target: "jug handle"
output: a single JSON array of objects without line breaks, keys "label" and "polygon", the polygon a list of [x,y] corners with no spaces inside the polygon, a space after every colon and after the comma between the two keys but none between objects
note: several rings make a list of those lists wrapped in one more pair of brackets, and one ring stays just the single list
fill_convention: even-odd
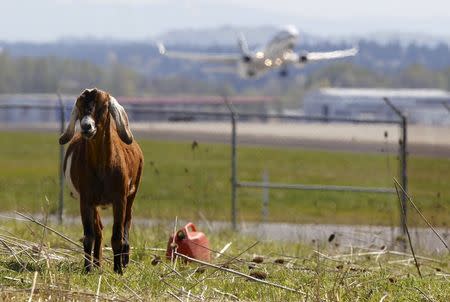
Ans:
[{"label": "jug handle", "polygon": [[190,222],[185,226],[186,227],[184,228],[187,235],[189,232],[189,230],[190,228],[192,232],[196,232],[196,228],[194,224],[191,222]]}]

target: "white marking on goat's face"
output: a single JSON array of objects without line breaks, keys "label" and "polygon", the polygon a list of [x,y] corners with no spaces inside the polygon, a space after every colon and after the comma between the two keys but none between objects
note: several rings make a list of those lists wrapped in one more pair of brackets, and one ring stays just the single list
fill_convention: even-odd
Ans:
[{"label": "white marking on goat's face", "polygon": [[90,115],[86,115],[81,119],[80,124],[81,132],[82,136],[86,139],[88,139],[92,138],[95,134],[97,130],[95,123],[95,121]]},{"label": "white marking on goat's face", "polygon": [[71,192],[73,197],[79,200],[80,198],[79,192],[76,190],[71,178],[71,173],[72,159],[72,155],[74,154],[70,154],[67,159],[65,171],[64,170],[64,174],[66,181],[66,182]]},{"label": "white marking on goat's face", "polygon": [[77,107],[78,115],[80,122],[81,133],[84,139],[88,139],[93,138],[98,130],[101,132],[103,130],[108,117],[109,111],[109,100],[110,98],[108,94],[100,90],[94,89],[86,89],[78,98],[75,105]]}]

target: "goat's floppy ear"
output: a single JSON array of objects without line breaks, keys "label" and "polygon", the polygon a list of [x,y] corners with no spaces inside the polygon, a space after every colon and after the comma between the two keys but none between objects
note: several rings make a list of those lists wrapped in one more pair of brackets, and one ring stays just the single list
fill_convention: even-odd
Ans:
[{"label": "goat's floppy ear", "polygon": [[75,124],[78,118],[78,110],[75,103],[73,108],[71,114],[70,120],[66,129],[59,139],[59,144],[62,145],[66,144],[67,143],[71,140],[74,135],[75,131]]},{"label": "goat's floppy ear", "polygon": [[127,144],[131,144],[133,140],[133,136],[130,129],[127,115],[124,109],[118,102],[114,97],[110,96],[109,105],[109,111],[116,124],[117,131],[119,136],[123,142]]}]

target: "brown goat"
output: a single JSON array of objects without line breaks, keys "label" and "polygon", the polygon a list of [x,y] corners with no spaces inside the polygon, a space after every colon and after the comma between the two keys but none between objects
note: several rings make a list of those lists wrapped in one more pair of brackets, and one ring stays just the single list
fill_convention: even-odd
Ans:
[{"label": "brown goat", "polygon": [[[91,255],[93,246],[94,265],[101,266],[102,250],[102,226],[98,207],[112,204],[114,220],[111,242],[114,255],[114,271],[122,275],[122,267],[126,267],[129,261],[129,231],[131,223],[133,201],[139,186],[143,165],[143,154],[138,144],[134,140],[128,124],[128,118],[124,109],[115,98],[103,91],[94,88],[85,90],[76,100],[67,129],[60,137],[59,143],[63,145],[71,141],[66,151],[64,163],[64,174],[73,196],[80,200],[80,209],[84,233],[83,243],[85,255],[84,269],[88,273],[92,267]],[[75,122],[80,119],[81,134],[75,134]]]}]

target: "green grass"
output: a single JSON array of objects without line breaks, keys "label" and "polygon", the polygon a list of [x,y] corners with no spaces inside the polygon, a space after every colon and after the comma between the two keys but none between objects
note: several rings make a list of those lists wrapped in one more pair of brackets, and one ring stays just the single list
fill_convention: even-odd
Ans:
[{"label": "green grass", "polygon": [[[267,281],[299,290],[306,294],[294,293],[252,281],[245,278],[211,268],[202,268],[195,264],[184,264],[179,260],[173,272],[171,263],[163,257],[171,227],[167,224],[144,228],[135,225],[131,231],[132,261],[122,277],[112,273],[111,252],[105,249],[103,270],[97,269],[87,275],[82,273],[82,253],[73,250],[74,245],[52,233],[44,233],[41,228],[29,222],[13,222],[2,222],[0,239],[13,241],[8,246],[16,253],[15,258],[5,246],[0,245],[0,301],[25,300],[29,298],[35,271],[38,272],[33,299],[57,301],[93,301],[101,275],[100,300],[115,298],[122,301],[175,301],[169,290],[186,302],[188,297],[179,292],[182,287],[197,296],[203,296],[206,301],[233,301],[235,297],[242,301],[378,301],[387,294],[386,301],[450,301],[449,270],[449,256],[431,256],[434,261],[419,257],[420,267],[423,278],[419,277],[409,255],[398,255],[360,248],[336,247],[335,242],[318,244],[313,247],[294,243],[272,242],[260,242],[250,249],[256,240],[226,231],[208,233],[211,249],[220,250],[228,241],[233,243],[221,258],[211,261],[219,265],[226,263],[229,268],[247,274],[254,272],[265,273]],[[80,237],[81,229],[79,225],[52,226],[74,240]],[[258,264],[252,262],[256,254],[263,257],[263,262]],[[104,238],[110,238],[110,225],[106,225]],[[65,255],[62,259],[51,259],[51,255]],[[43,246],[42,258],[37,255],[42,242]],[[153,261],[157,256],[164,260],[154,265]],[[189,301],[197,300],[191,296]]]},{"label": "green grass", "polygon": [[[144,174],[140,191],[134,205],[135,215],[152,218],[172,219],[176,216],[196,221],[203,216],[211,220],[230,220],[230,146],[222,144],[205,144],[200,141],[198,148],[192,149],[191,142],[170,142],[139,140],[145,156]],[[373,186],[393,187],[392,177],[396,176],[398,163],[394,156],[354,153],[316,151],[296,149],[240,146],[238,150],[238,179],[244,181],[261,181],[264,171],[268,171],[271,182],[318,184]],[[48,206],[50,213],[56,213],[58,194],[58,147],[56,135],[40,133],[0,132],[0,200],[3,211],[39,212]],[[269,220],[299,223],[338,223],[398,225],[398,201],[394,195],[276,190],[270,190]],[[446,226],[449,220],[450,202],[450,159],[409,156],[409,191],[423,212],[435,225]],[[238,220],[261,221],[262,190],[241,188],[238,191]],[[78,202],[69,197],[66,189],[65,200],[65,214],[78,216],[79,210]],[[410,225],[423,225],[411,208],[409,218]],[[49,205],[45,200],[46,196],[49,200]]]}]

